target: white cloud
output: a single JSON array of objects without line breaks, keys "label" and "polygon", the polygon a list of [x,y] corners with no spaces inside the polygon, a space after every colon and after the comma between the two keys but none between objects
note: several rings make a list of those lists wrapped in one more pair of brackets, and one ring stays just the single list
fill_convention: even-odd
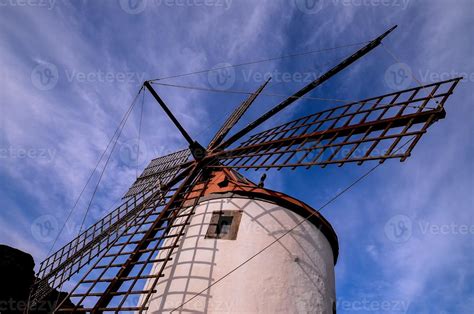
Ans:
[{"label": "white cloud", "polygon": [[[380,30],[399,22],[400,28],[387,41],[390,48],[403,56],[414,70],[448,71],[453,69],[473,72],[472,43],[464,34],[473,21],[464,14],[473,8],[470,1],[449,5],[442,1],[413,3],[406,11],[382,10],[373,13],[371,8],[328,6],[319,14],[307,16],[296,10],[291,3],[274,1],[256,2],[234,2],[230,10],[207,9],[152,8],[137,16],[128,15],[112,4],[105,5],[112,13],[86,13],[72,6],[61,6],[52,11],[29,8],[5,8],[0,23],[5,44],[0,47],[0,66],[2,70],[2,146],[30,149],[49,149],[56,154],[52,163],[36,158],[9,158],[1,161],[0,170],[4,178],[18,186],[16,197],[30,201],[31,206],[23,208],[9,201],[6,206],[14,215],[19,225],[11,225],[11,215],[0,218],[0,240],[33,253],[37,261],[46,254],[49,246],[33,242],[29,227],[38,216],[53,213],[62,221],[108,142],[140,83],[107,82],[70,80],[66,72],[95,73],[101,71],[145,73],[153,78],[208,68],[220,62],[236,63],[249,60],[282,55],[293,51],[328,47],[374,37]],[[338,285],[345,286],[363,264],[369,264],[380,270],[380,275],[367,274],[374,282],[359,282],[361,293],[375,289],[386,298],[397,298],[414,302],[421,296],[431,297],[431,282],[438,273],[457,279],[449,285],[454,293],[462,294],[472,273],[463,267],[474,259],[466,253],[473,246],[466,237],[447,236],[441,237],[417,233],[405,244],[393,244],[383,236],[383,224],[392,216],[403,212],[416,222],[427,221],[439,224],[444,222],[473,223],[472,174],[473,128],[472,119],[472,81],[460,87],[448,105],[448,119],[435,125],[417,147],[412,158],[404,165],[387,162],[376,174],[324,211],[336,226],[341,240],[341,256],[337,270]],[[209,137],[219,126],[212,122],[222,113],[236,105],[243,97],[224,96],[222,104],[211,101],[209,96],[200,92],[156,87],[190,133]],[[346,167],[339,170],[315,170],[304,175],[287,171],[269,173],[268,186],[275,189],[287,188],[289,194],[312,190],[303,200],[318,207],[364,170]],[[149,97],[146,103],[145,140],[149,160],[166,147],[181,148],[185,143],[157,105]],[[369,69],[378,70],[382,62],[393,63],[382,52],[376,51],[345,73],[333,96],[370,95],[379,89],[377,75],[369,82],[360,74]],[[123,164],[116,152],[103,179],[97,203],[90,214],[96,219],[102,208],[109,208],[136,176],[134,168]],[[36,90],[31,82],[31,73],[37,63],[53,63],[59,68],[60,80],[51,91]],[[135,114],[125,130],[118,147],[137,137],[138,120]],[[274,102],[274,98],[264,98],[247,115],[245,121],[249,121]],[[205,75],[182,79],[186,84],[207,85]],[[277,118],[285,121],[299,110],[295,106]],[[74,217],[76,225],[87,202],[85,198]],[[280,66],[281,62],[273,62],[259,67],[264,71]],[[255,88],[256,82],[237,82],[239,88]],[[63,242],[73,237],[70,233],[61,238]],[[473,297],[465,299],[467,304],[473,304]]]}]

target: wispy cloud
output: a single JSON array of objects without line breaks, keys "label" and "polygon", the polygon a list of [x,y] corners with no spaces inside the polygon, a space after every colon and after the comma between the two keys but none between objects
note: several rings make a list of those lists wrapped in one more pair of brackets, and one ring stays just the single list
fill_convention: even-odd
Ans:
[{"label": "wispy cloud", "polygon": [[[0,167],[2,187],[1,241],[31,252],[39,262],[49,249],[52,241],[35,238],[32,228],[43,219],[60,227],[143,80],[210,68],[222,63],[237,63],[368,40],[394,24],[401,26],[386,42],[387,48],[396,53],[418,79],[426,80],[462,72],[474,74],[473,43],[466,32],[474,28],[474,19],[467,14],[474,9],[471,0],[448,4],[444,1],[399,1],[401,6],[376,5],[369,1],[320,1],[324,5],[311,9],[301,7],[301,1],[229,1],[226,6],[160,6],[151,0],[143,10],[131,12],[118,2],[58,1],[51,8],[3,5],[0,15],[1,36],[0,61],[2,83],[0,112],[2,157]],[[462,313],[474,303],[472,281],[473,246],[472,235],[423,233],[426,223],[440,227],[449,224],[473,226],[473,142],[472,79],[468,78],[459,88],[447,106],[447,119],[435,125],[417,147],[412,158],[404,165],[389,161],[372,176],[323,211],[335,226],[341,242],[341,255],[337,268],[338,298],[348,301],[373,300],[401,301],[401,312],[431,312],[438,310]],[[229,112],[243,100],[243,95],[214,94],[156,86],[160,93],[191,134],[203,142],[211,138]],[[321,170],[270,172],[267,186],[296,196],[317,208],[352,181],[367,168],[346,167]],[[314,92],[319,97],[356,99],[392,90],[384,74],[395,62],[382,49],[378,49]],[[139,138],[139,105],[124,130],[101,184],[90,214],[89,224],[114,205],[136,176],[136,158],[129,155]],[[322,71],[353,51],[352,47],[305,57],[264,63],[235,69],[230,89],[253,90],[262,83],[243,70],[263,74],[278,70],[290,73]],[[141,169],[153,158],[187,145],[151,98],[146,97],[141,135]],[[385,230],[388,221],[399,214],[409,218],[413,234],[405,242],[397,243],[387,237]],[[271,123],[286,121],[297,115],[311,113],[332,103],[303,101],[277,117]],[[86,196],[80,203],[60,242],[64,243],[74,237],[88,201]],[[280,99],[262,96],[247,114],[245,122],[255,118]],[[165,81],[213,88],[208,73]],[[291,93],[305,82],[288,82],[268,89],[282,93]],[[252,179],[259,180],[260,172],[248,172]],[[350,307],[339,312],[357,311]]]}]

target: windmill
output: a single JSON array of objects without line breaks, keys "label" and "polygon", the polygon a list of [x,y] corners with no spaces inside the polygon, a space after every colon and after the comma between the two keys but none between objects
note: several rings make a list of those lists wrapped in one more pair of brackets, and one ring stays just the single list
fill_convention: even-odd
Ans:
[{"label": "windmill", "polygon": [[[395,26],[379,36],[319,77],[238,131],[230,135],[234,127],[267,85],[267,81],[248,97],[228,118],[206,148],[194,140],[183,127],[153,87],[155,81],[146,81],[140,91],[149,91],[189,144],[189,148],[152,160],[123,197],[122,204],[42,262],[30,300],[30,307],[38,303],[54,288],[60,287],[78,273],[82,275],[68,294],[74,305],[58,299],[56,312],[217,312],[333,312],[335,297],[334,268],[338,254],[337,236],[330,224],[320,213],[303,202],[282,193],[265,189],[263,183],[255,184],[240,174],[238,170],[259,169],[276,169],[334,165],[361,164],[371,161],[382,163],[389,159],[405,161],[428,128],[446,115],[444,105],[461,79],[457,78],[403,90],[346,104],[311,114],[249,136],[260,125],[380,45],[383,39],[394,30]],[[253,267],[242,268],[248,261]],[[265,257],[259,253],[271,250]]]}]

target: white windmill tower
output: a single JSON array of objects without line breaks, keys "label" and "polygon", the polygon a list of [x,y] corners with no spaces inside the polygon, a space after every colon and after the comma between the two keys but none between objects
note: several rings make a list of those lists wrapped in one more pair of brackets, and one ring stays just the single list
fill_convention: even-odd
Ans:
[{"label": "white windmill tower", "polygon": [[[177,219],[176,224],[189,224],[169,262],[162,272],[164,276],[158,283],[149,303],[148,313],[190,312],[208,313],[332,313],[335,300],[334,266],[338,256],[338,244],[336,234],[327,220],[306,204],[287,195],[260,187],[250,182],[232,170],[225,169],[212,172],[208,183],[197,185],[198,189],[205,188],[204,192],[194,191],[199,200],[195,207],[190,201]],[[163,262],[154,264],[151,274],[160,273]],[[163,247],[172,246],[173,239],[164,241]],[[160,252],[157,259],[166,259],[166,252]],[[187,222],[187,215],[192,213],[191,218]],[[180,231],[175,229],[173,235]],[[261,255],[263,249],[267,251]]]},{"label": "white windmill tower", "polygon": [[[37,282],[31,296],[31,306],[40,301],[53,288],[59,287],[79,272],[80,277],[65,299],[56,306],[57,312],[115,312],[166,313],[171,312],[224,313],[332,313],[335,309],[334,267],[338,254],[337,236],[330,224],[318,211],[303,202],[282,193],[269,190],[244,178],[238,171],[250,169],[275,169],[350,164],[408,158],[415,145],[433,123],[445,117],[444,105],[461,78],[416,87],[347,104],[312,114],[250,136],[238,146],[234,144],[264,122],[375,48],[396,27],[393,27],[321,76],[230,137],[229,133],[269,82],[264,84],[237,108],[205,148],[191,138],[152,87],[157,81],[146,81],[138,94],[149,91],[189,143],[189,149],[152,160],[124,197],[124,203],[44,261],[41,265]],[[65,306],[70,298],[75,306]],[[86,273],[81,271],[91,263]]]}]

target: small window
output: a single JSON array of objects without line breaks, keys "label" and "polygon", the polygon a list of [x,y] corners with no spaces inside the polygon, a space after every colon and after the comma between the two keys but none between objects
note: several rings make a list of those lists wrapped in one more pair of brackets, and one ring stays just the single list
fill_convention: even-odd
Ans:
[{"label": "small window", "polygon": [[219,236],[225,235],[229,234],[231,227],[233,219],[233,216],[227,216],[221,215],[219,218],[218,223],[216,229],[216,234]]},{"label": "small window", "polygon": [[207,233],[205,238],[209,238],[229,240],[236,240],[242,213],[242,211],[228,210],[224,210],[222,211],[217,211],[213,212]]}]

